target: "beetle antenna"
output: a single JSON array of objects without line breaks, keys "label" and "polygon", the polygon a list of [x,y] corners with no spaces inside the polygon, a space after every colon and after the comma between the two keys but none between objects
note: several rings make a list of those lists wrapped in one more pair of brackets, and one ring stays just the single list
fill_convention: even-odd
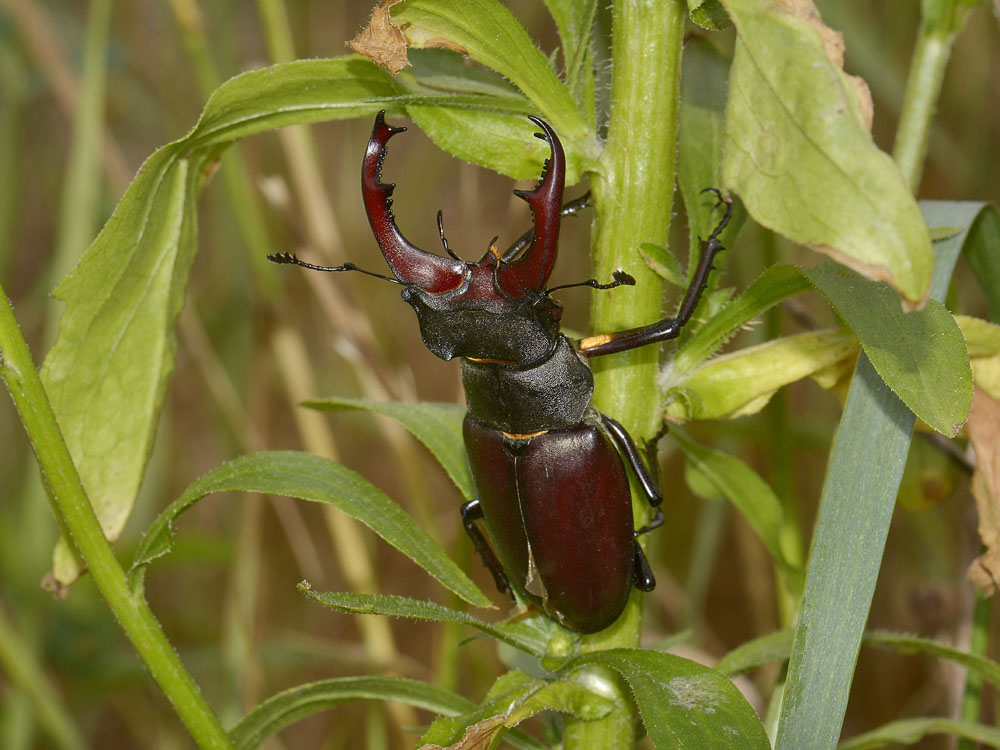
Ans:
[{"label": "beetle antenna", "polygon": [[636,283],[635,278],[626,272],[621,270],[617,270],[613,272],[613,281],[605,284],[600,283],[595,279],[589,279],[585,281],[557,286],[546,290],[544,294],[548,295],[555,291],[568,288],[585,286],[601,290],[606,290],[615,288],[622,285],[629,286],[634,286]]},{"label": "beetle antenna", "polygon": [[443,211],[439,209],[437,216],[437,222],[439,233],[444,249],[450,257],[456,260],[461,261],[461,260],[450,248],[445,236],[443,224]]},{"label": "beetle antenna", "polygon": [[302,261],[293,253],[283,252],[285,253],[268,254],[267,259],[272,262],[278,264],[289,264],[298,266],[313,270],[329,272],[350,271],[355,271],[396,284],[402,285],[404,283],[395,278],[360,268],[354,264],[349,262],[339,266],[320,266]]}]

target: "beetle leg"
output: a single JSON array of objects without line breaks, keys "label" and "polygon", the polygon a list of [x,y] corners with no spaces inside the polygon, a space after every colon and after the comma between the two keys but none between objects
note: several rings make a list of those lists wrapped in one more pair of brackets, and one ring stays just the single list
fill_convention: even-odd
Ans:
[{"label": "beetle leg", "polygon": [[621,424],[607,415],[600,414],[603,423],[615,445],[635,474],[649,504],[655,508],[662,503],[662,495],[652,474],[640,457],[638,449],[633,439]]},{"label": "beetle leg", "polygon": [[655,587],[656,581],[648,561],[642,549],[637,540],[634,542],[633,585],[641,591],[646,592],[652,591]]},{"label": "beetle leg", "polygon": [[[720,201],[727,204],[726,214],[707,239],[701,242],[701,252],[700,259],[690,284],[685,293],[676,317],[666,318],[648,325],[626,330],[596,335],[582,339],[579,343],[579,352],[586,357],[598,356],[616,353],[667,340],[677,337],[690,319],[707,284],[709,274],[713,268],[712,263],[717,253],[725,249],[718,237],[731,219],[733,208],[731,201],[727,201],[720,196]],[[718,194],[718,190],[711,189]]]},{"label": "beetle leg", "polygon": [[483,562],[493,576],[498,590],[502,593],[506,592],[510,594],[513,600],[513,593],[506,575],[499,560],[475,522],[484,518],[484,514],[479,499],[473,499],[461,505],[461,515],[464,528],[472,543]]},{"label": "beetle leg", "polygon": [[633,533],[635,537],[645,534],[661,526],[665,519],[663,512],[657,508],[653,518],[649,523],[639,529],[634,531]]}]

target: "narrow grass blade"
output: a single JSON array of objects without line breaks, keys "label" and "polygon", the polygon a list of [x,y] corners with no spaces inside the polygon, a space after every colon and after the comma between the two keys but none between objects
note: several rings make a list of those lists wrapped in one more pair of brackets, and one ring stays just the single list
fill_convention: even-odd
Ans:
[{"label": "narrow grass blade", "polygon": [[443,714],[453,715],[469,710],[472,702],[453,692],[420,681],[399,677],[342,677],[300,685],[278,693],[257,706],[228,732],[236,750],[251,750],[258,747],[264,740],[294,722],[325,710],[360,700],[395,701]]},{"label": "narrow grass blade", "polygon": [[173,544],[173,524],[176,518],[205,496],[219,492],[252,492],[281,495],[331,504],[365,524],[391,545],[408,556],[445,586],[467,602],[486,607],[492,606],[491,600],[481,592],[435,541],[400,507],[364,478],[347,468],[330,460],[304,453],[283,451],[258,453],[242,456],[219,467],[195,482],[154,521],[142,539],[129,574],[129,583],[134,591],[141,592],[145,567],[155,559],[169,553]]},{"label": "narrow grass blade", "polygon": [[536,656],[542,656],[545,652],[548,641],[537,637],[538,631],[523,622],[503,623],[488,623],[460,611],[431,602],[391,595],[312,591],[308,583],[299,583],[299,589],[305,596],[330,609],[344,613],[392,616],[431,622],[445,622],[470,626],[488,635]]}]

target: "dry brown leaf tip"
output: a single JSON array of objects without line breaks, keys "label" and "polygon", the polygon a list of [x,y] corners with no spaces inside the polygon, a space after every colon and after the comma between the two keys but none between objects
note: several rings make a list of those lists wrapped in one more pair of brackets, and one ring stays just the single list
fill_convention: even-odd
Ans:
[{"label": "dry brown leaf tip", "polygon": [[446,747],[434,744],[423,745],[419,750],[487,750],[496,734],[503,727],[504,715],[498,715],[483,720],[467,728],[462,738],[457,742]]},{"label": "dry brown leaf tip", "polygon": [[401,29],[392,22],[389,11],[392,6],[398,4],[402,0],[380,0],[373,10],[372,15],[367,26],[346,44],[354,51],[369,58],[390,71],[395,75],[410,64],[407,55],[406,39]]},{"label": "dry brown leaf tip", "polygon": [[[832,64],[843,72],[845,61],[845,44],[841,33],[825,25],[812,0],[775,0],[775,6],[792,17],[809,23],[817,32],[821,40],[826,54]],[[859,76],[846,74],[847,80],[854,90],[860,110],[869,132],[872,126],[874,110],[872,97],[869,86],[864,79]]]}]

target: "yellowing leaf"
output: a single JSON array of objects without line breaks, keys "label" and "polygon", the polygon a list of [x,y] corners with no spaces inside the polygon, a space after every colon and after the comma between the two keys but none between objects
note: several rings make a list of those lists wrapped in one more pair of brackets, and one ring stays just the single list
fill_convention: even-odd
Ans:
[{"label": "yellowing leaf", "polygon": [[835,364],[853,358],[859,347],[856,339],[845,329],[829,329],[785,337],[710,360],[679,384],[667,391],[666,418],[679,422],[694,419],[734,418],[758,412],[779,388],[795,381],[827,370]]},{"label": "yellowing leaf", "polygon": [[885,281],[900,291],[909,307],[921,306],[929,291],[934,262],[929,235],[918,207],[894,161],[874,144],[867,126],[866,100],[855,80],[841,70],[842,46],[836,34],[822,24],[811,2],[804,0],[723,0],[739,34],[730,77],[726,119],[726,151],[723,167],[724,187],[738,193],[748,212],[762,225],[829,256],[869,278]]},{"label": "yellowing leaf", "polygon": [[995,399],[1000,400],[1000,325],[969,316],[956,315],[955,319],[963,333],[969,352],[974,381],[977,386]]}]

